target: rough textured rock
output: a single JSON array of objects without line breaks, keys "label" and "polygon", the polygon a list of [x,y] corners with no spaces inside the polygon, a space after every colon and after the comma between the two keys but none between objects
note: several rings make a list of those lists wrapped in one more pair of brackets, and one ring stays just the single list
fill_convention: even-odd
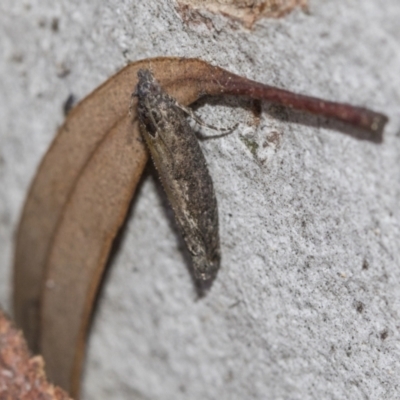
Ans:
[{"label": "rough textured rock", "polygon": [[63,105],[71,93],[79,100],[129,61],[161,55],[199,57],[247,77],[303,93],[370,107],[387,113],[390,119],[382,145],[359,140],[318,126],[313,119],[263,104],[259,121],[248,102],[228,99],[201,104],[197,112],[209,123],[226,127],[241,122],[233,135],[202,142],[218,196],[221,230],[222,269],[208,295],[199,300],[186,267],[187,259],[172,216],[153,168],[147,171],[106,278],[92,329],[84,379],[83,398],[204,399],[312,399],[316,398],[355,399],[392,399],[397,397],[399,381],[400,244],[400,162],[400,34],[398,28],[400,9],[399,0],[387,0],[384,7],[375,1],[349,2],[342,0],[310,1],[307,14],[298,9],[281,19],[260,19],[250,32],[222,16],[203,11],[204,22],[184,23],[173,1],[136,2],[130,0],[86,3],[75,1],[2,0],[0,12],[0,303],[10,311],[13,236],[23,201],[36,168],[63,118]]},{"label": "rough textured rock", "polygon": [[5,400],[72,400],[63,390],[47,382],[44,370],[44,362],[41,356],[31,357],[27,348],[27,345],[21,332],[14,327],[11,322],[0,309],[0,399]]},{"label": "rough textured rock", "polygon": [[307,10],[308,4],[308,0],[223,0],[177,0],[178,6],[178,11],[182,13],[183,18],[188,22],[206,22],[202,15],[205,9],[215,14],[221,14],[241,23],[248,28],[251,28],[256,21],[261,18],[279,18],[284,16],[292,11],[297,7],[301,6],[303,10]]}]

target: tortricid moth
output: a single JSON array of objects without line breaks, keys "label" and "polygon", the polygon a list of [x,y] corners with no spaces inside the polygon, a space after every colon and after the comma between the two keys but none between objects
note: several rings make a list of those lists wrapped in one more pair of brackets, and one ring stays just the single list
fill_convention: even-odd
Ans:
[{"label": "tortricid moth", "polygon": [[159,174],[160,178],[193,261],[195,277],[200,280],[207,281],[214,278],[220,266],[220,249],[217,202],[214,191],[212,179],[208,171],[207,164],[196,137],[186,118],[185,112],[175,99],[164,92],[149,70],[139,70],[137,87],[133,95],[138,98],[138,114],[140,130],[147,144],[155,166]]}]

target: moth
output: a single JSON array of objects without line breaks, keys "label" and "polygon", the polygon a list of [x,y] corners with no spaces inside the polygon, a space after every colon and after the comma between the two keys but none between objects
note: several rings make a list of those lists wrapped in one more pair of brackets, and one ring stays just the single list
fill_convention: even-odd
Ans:
[{"label": "moth", "polygon": [[187,111],[172,97],[165,92],[149,70],[140,69],[138,73],[138,83],[133,96],[138,98],[138,115],[140,131],[146,142],[155,166],[160,176],[162,184],[176,217],[177,222],[192,258],[195,277],[200,280],[207,281],[214,278],[220,266],[220,247],[217,202],[211,177],[208,170],[206,161],[196,137],[186,118]]}]

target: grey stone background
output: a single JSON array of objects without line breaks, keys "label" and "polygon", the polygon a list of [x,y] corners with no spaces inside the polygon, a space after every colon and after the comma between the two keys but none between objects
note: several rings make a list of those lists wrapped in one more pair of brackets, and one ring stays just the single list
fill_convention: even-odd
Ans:
[{"label": "grey stone background", "polygon": [[311,0],[308,13],[298,10],[280,20],[261,19],[251,32],[223,17],[204,12],[204,23],[184,23],[172,0],[147,2],[131,0],[82,2],[75,0],[2,0],[0,4],[0,305],[11,312],[11,286],[13,239],[26,192],[42,157],[63,120],[62,104],[71,93],[80,100],[129,61],[163,55],[198,57],[242,75],[294,91],[369,107],[386,113],[390,118],[382,145],[359,140],[325,127],[307,125],[307,118],[287,112],[290,122],[275,118],[272,106],[263,103],[260,121],[255,118],[248,102],[227,100],[200,105],[198,112],[207,122],[224,127],[241,123],[231,136],[202,142],[218,196],[223,260],[221,270],[207,297],[198,299],[188,271],[183,245],[153,169],[147,170],[104,285],[89,342],[82,399],[399,399],[400,361],[400,208],[400,3],[396,0],[377,1]]}]

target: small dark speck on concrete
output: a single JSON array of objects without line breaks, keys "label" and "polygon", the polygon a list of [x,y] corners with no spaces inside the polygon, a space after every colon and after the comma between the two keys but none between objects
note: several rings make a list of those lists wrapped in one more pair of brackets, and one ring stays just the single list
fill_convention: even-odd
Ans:
[{"label": "small dark speck on concrete", "polygon": [[51,30],[54,32],[58,32],[59,28],[59,19],[55,17],[52,20],[51,26]]},{"label": "small dark speck on concrete", "polygon": [[380,336],[381,340],[385,340],[388,336],[389,334],[387,329],[384,329],[380,334]]},{"label": "small dark speck on concrete", "polygon": [[13,54],[12,53],[11,60],[12,62],[17,63],[22,63],[23,61],[23,57],[22,53],[17,52]]},{"label": "small dark speck on concrete", "polygon": [[225,382],[232,382],[234,379],[234,374],[232,370],[229,370],[225,377]]},{"label": "small dark speck on concrete", "polygon": [[360,301],[355,301],[354,305],[355,305],[356,310],[358,313],[362,313],[363,312],[365,307],[364,304]]},{"label": "small dark speck on concrete", "polygon": [[63,62],[56,64],[56,73],[59,78],[63,78],[70,74],[71,71],[69,67]]},{"label": "small dark speck on concrete", "polygon": [[236,307],[240,304],[240,300],[237,300],[237,301],[230,305],[228,308],[231,309]]},{"label": "small dark speck on concrete", "polygon": [[187,390],[185,385],[181,384],[179,387],[180,392],[185,393],[186,393]]},{"label": "small dark speck on concrete", "polygon": [[75,96],[71,93],[65,101],[63,105],[63,108],[64,116],[67,116],[70,111],[73,107],[76,101],[76,100]]},{"label": "small dark speck on concrete", "polygon": [[365,258],[362,265],[362,270],[368,270],[369,266],[369,264],[367,260]]}]

